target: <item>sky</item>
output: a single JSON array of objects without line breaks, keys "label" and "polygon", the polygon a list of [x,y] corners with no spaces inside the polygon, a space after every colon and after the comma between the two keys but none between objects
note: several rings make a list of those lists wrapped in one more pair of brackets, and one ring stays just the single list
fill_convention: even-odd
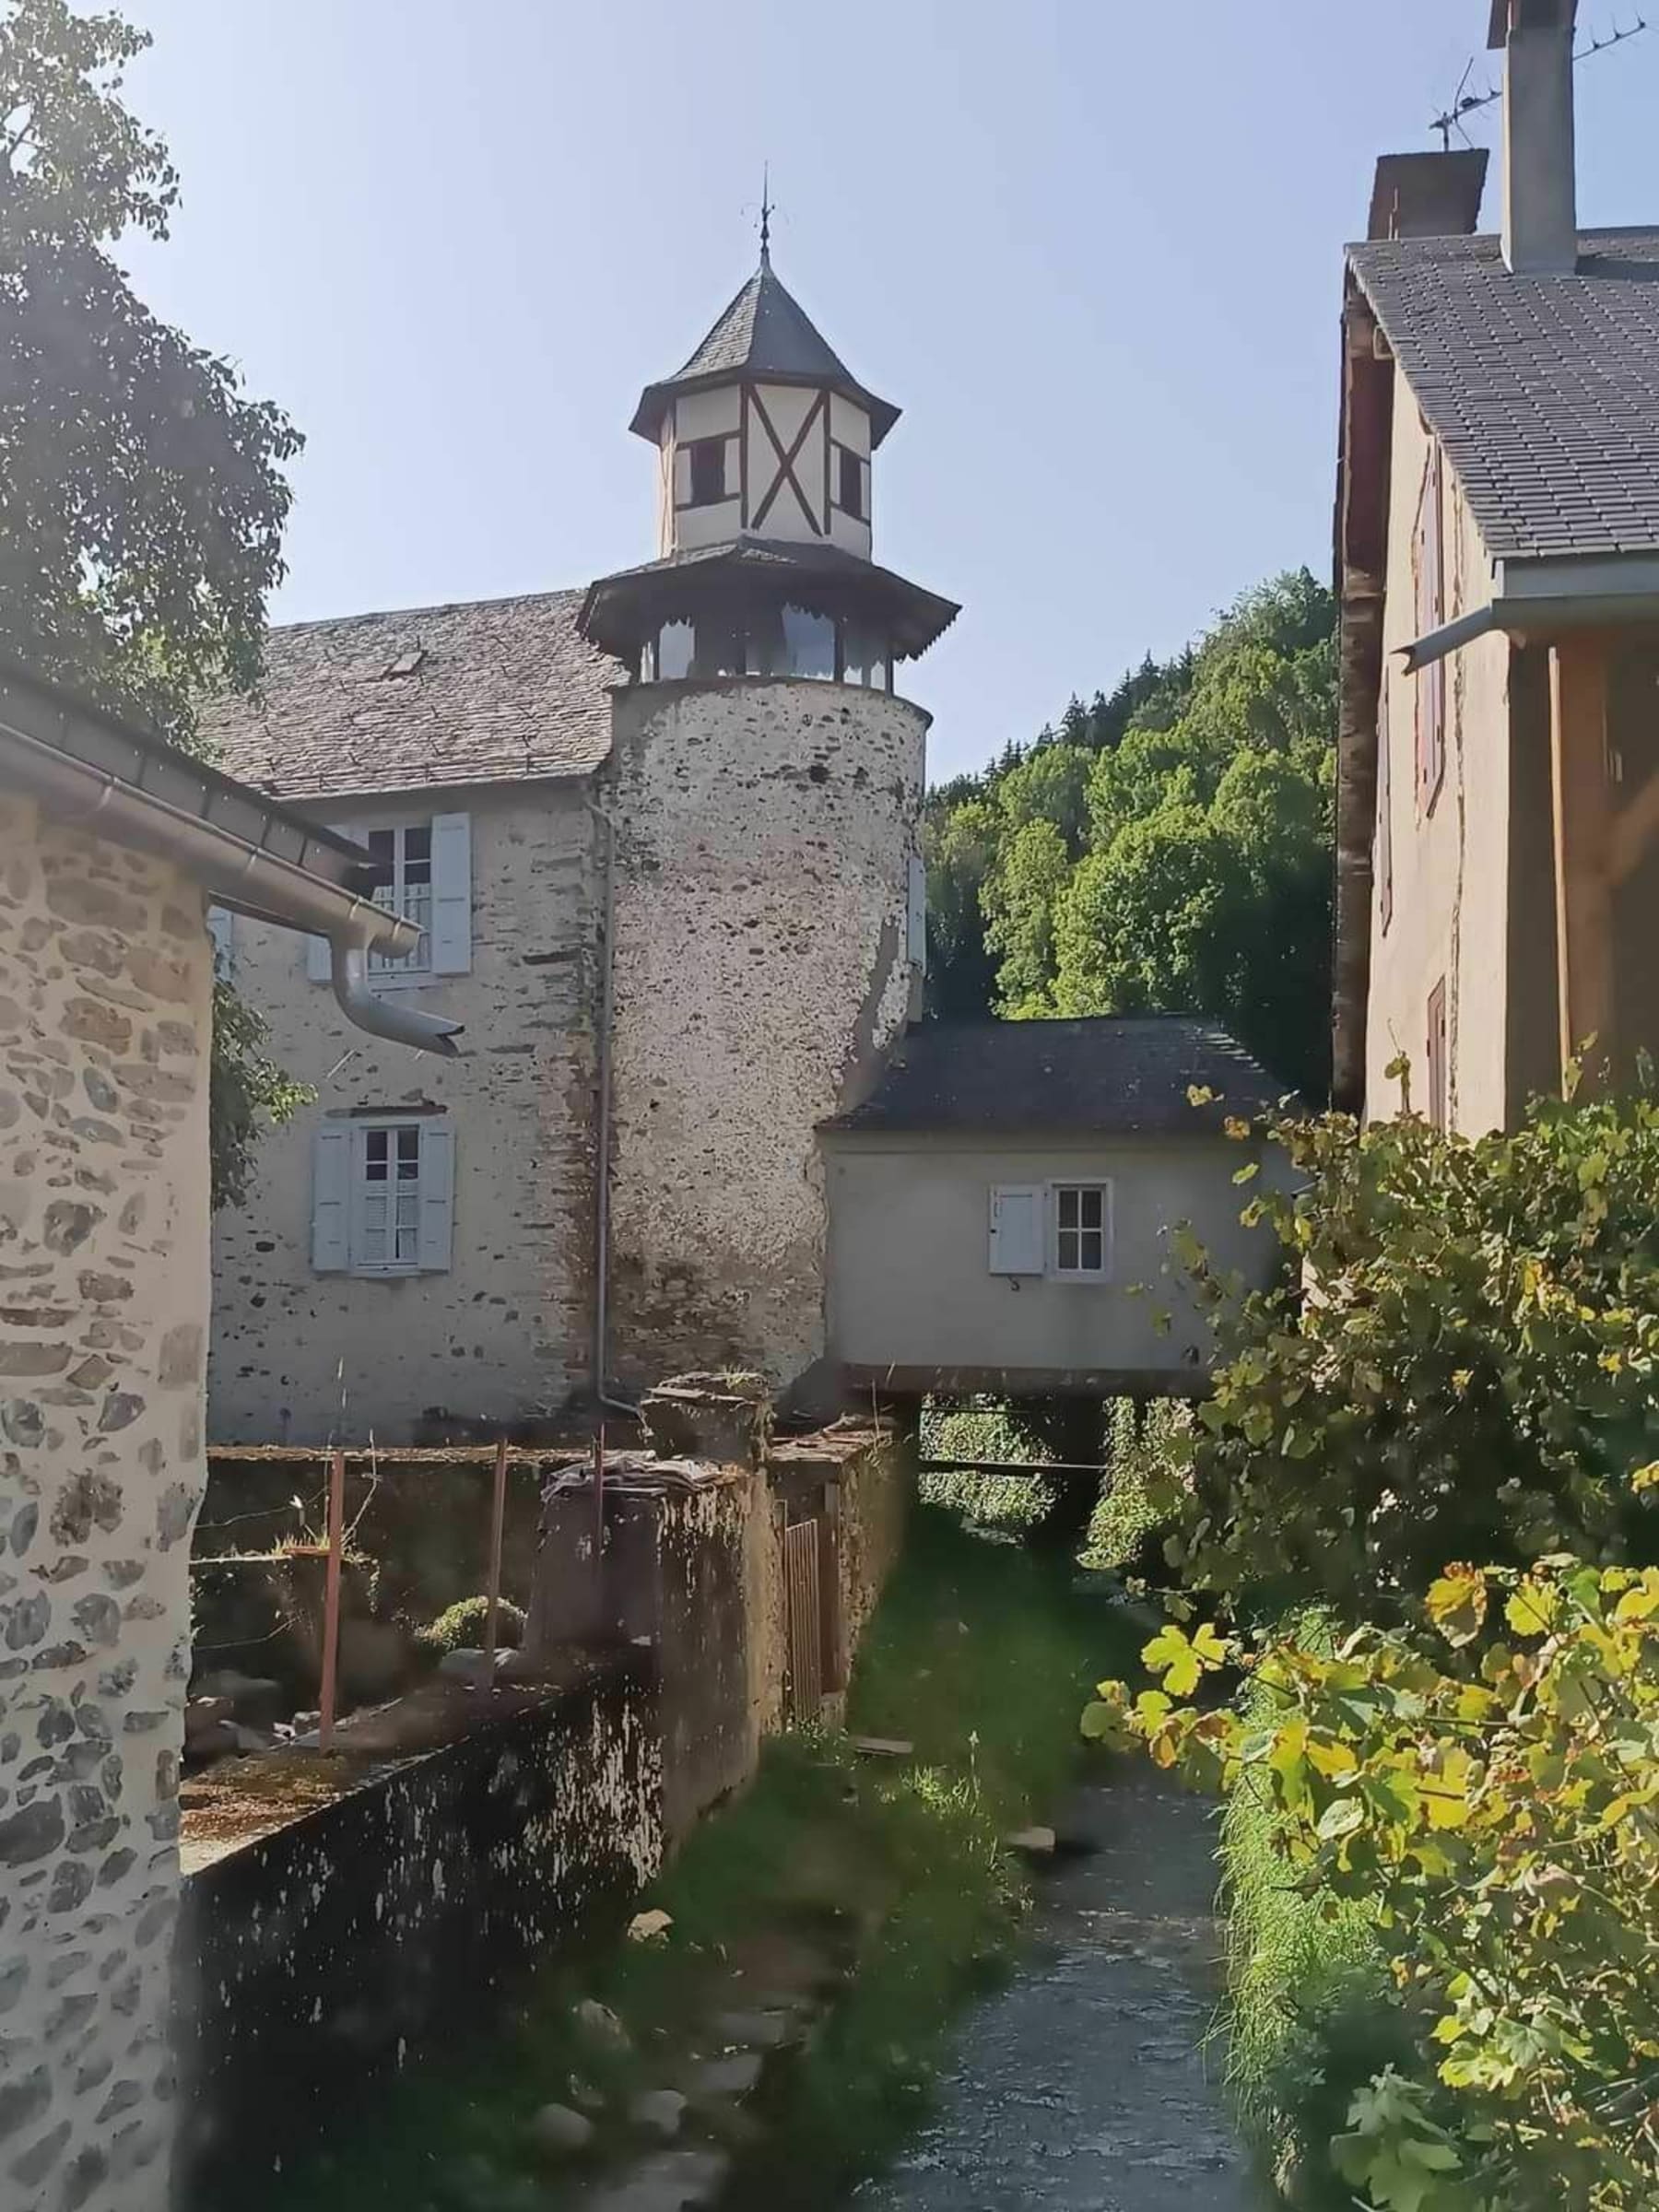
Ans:
[{"label": "sky", "polygon": [[[905,409],[875,473],[876,558],[963,605],[962,616],[900,686],[935,714],[929,769],[936,779],[977,766],[1143,657],[1174,651],[1253,582],[1300,563],[1329,573],[1342,242],[1363,232],[1375,155],[1426,147],[1472,55],[1487,85],[1486,0],[841,0],[830,9],[754,0],[125,0],[156,44],[131,70],[127,97],[169,140],[185,193],[171,240],[123,248],[143,297],[286,409],[306,435],[275,620],[294,620],[574,586],[654,554],[653,457],[625,429],[641,385],[677,368],[753,268],[763,162],[771,164],[774,265],[856,377]],[[1659,221],[1659,27],[1579,71],[1581,220]],[[1629,0],[1580,0],[1587,32],[1634,20]],[[1470,119],[1478,143],[1496,141],[1497,109]]]}]

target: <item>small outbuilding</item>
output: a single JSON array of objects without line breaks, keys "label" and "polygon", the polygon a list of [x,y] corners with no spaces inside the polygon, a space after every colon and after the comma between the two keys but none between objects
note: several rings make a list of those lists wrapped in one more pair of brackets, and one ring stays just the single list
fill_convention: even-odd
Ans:
[{"label": "small outbuilding", "polygon": [[896,1392],[1191,1395],[1204,1389],[1211,1358],[1210,1330],[1169,1251],[1170,1231],[1186,1222],[1221,1268],[1263,1282],[1275,1261],[1272,1236],[1243,1225],[1240,1170],[1259,1159],[1264,1179],[1284,1178],[1287,1167],[1257,1136],[1229,1136],[1228,1119],[1254,1120],[1281,1102],[1280,1087],[1225,1030],[1200,1018],[1162,1016],[958,1025],[923,1024],[911,1030],[865,1102],[821,1126],[830,1212],[829,1337],[845,1387]]}]

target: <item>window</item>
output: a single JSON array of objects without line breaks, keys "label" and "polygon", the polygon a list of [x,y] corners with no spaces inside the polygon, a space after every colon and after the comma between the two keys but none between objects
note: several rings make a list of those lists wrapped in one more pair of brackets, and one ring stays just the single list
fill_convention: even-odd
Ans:
[{"label": "window", "polygon": [[1053,1184],[1052,1189],[1053,1230],[1053,1272],[1057,1277],[1101,1280],[1109,1274],[1111,1237],[1111,1192],[1109,1183]]},{"label": "window", "polygon": [[[464,813],[436,816],[424,822],[369,829],[357,822],[336,823],[337,831],[369,852],[372,865],[371,893],[375,905],[417,924],[424,934],[413,952],[398,959],[370,955],[371,980],[380,987],[424,983],[433,979],[470,972],[472,962],[471,817]],[[327,982],[332,975],[332,953],[325,938],[312,937],[308,949],[308,971],[313,982]]]},{"label": "window", "polygon": [[216,982],[229,982],[233,976],[235,961],[235,944],[232,914],[224,908],[210,904],[206,910],[206,925],[213,950],[214,976]]},{"label": "window", "polygon": [[1443,1131],[1449,1127],[1449,1037],[1447,990],[1443,977],[1434,987],[1428,1003],[1427,1031],[1428,1115],[1431,1127]]},{"label": "window", "polygon": [[837,446],[836,451],[839,465],[836,503],[853,519],[865,520],[864,486],[865,464],[860,455],[845,446]]},{"label": "window", "polygon": [[725,476],[726,441],[723,437],[693,441],[688,446],[689,466],[689,505],[694,507],[720,503],[726,499]]},{"label": "window", "polygon": [[325,1121],[317,1135],[313,1195],[313,1266],[320,1272],[346,1272],[361,1276],[395,1276],[446,1270],[450,1265],[453,1165],[453,1139],[446,1116],[429,1115],[357,1121]]},{"label": "window", "polygon": [[424,933],[417,947],[402,959],[371,954],[369,967],[374,973],[429,971],[431,966],[432,831],[430,824],[370,830],[365,841],[375,864],[372,895],[376,906],[417,924]]},{"label": "window", "polygon": [[[1415,632],[1419,639],[1441,628],[1445,620],[1442,474],[1439,447],[1432,449],[1425,471],[1414,538]],[[1417,781],[1419,810],[1431,811],[1443,778],[1445,760],[1445,664],[1436,660],[1417,676]]]}]

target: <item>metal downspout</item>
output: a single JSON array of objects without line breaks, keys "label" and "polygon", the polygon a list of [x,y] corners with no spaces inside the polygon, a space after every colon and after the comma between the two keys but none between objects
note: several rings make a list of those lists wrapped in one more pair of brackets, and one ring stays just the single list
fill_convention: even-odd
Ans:
[{"label": "metal downspout", "polygon": [[594,1339],[592,1352],[594,1395],[599,1406],[635,1417],[639,1408],[631,1403],[610,1394],[607,1388],[609,1322],[608,1301],[613,1055],[615,888],[617,834],[613,818],[592,800],[585,802],[588,811],[603,826],[606,841],[603,902],[598,1051],[599,1094],[595,1179],[595,1282]]}]

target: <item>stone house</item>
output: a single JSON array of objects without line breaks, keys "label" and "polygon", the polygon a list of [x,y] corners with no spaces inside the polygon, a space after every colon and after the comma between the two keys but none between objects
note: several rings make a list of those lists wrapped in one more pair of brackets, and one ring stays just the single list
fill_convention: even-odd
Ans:
[{"label": "stone house", "polygon": [[0,1309],[0,2204],[162,2212],[171,2137],[171,1941],[178,1892],[178,1783],[190,1639],[189,1539],[204,1482],[204,1373],[209,1304],[208,1063],[213,960],[204,900],[324,939],[341,1012],[433,1052],[446,1049],[444,1024],[379,1002],[363,985],[366,961],[406,955],[418,933],[372,903],[368,855],[210,770],[7,669],[0,671],[0,1238],[6,1298]]},{"label": "stone house", "polygon": [[281,1062],[317,1090],[317,1105],[265,1144],[250,1204],[217,1225],[212,1426],[223,1441],[406,1437],[439,1421],[533,1423],[584,1394],[631,1395],[666,1371],[750,1368],[786,1386],[813,1377],[824,1361],[825,1182],[816,1126],[862,1098],[918,1004],[924,927],[919,839],[928,715],[895,688],[899,665],[923,653],[958,610],[872,560],[873,470],[899,411],[854,379],[782,284],[768,254],[680,371],[645,390],[631,424],[655,455],[657,558],[578,591],[276,629],[261,698],[221,707],[213,726],[232,771],[369,845],[382,904],[422,925],[418,952],[374,967],[384,1002],[427,1007],[461,1025],[459,1059],[420,1062],[349,1032],[293,939],[239,916],[220,935],[236,983],[269,1019]]},{"label": "stone house", "polygon": [[1515,1124],[1529,1096],[1559,1088],[1564,1062],[1594,1036],[1593,1063],[1622,1075],[1659,1041],[1659,976],[1650,950],[1659,910],[1659,229],[1579,231],[1574,182],[1573,0],[1493,0],[1488,36],[1505,68],[1502,233],[1476,234],[1488,157],[1472,151],[1387,158],[1379,168],[1369,241],[1347,253],[1336,549],[1341,653],[1335,1093],[1345,1109],[1387,1114],[1406,1101],[1394,1065],[1408,1062],[1409,1103],[1440,1124],[1475,1132]]}]

